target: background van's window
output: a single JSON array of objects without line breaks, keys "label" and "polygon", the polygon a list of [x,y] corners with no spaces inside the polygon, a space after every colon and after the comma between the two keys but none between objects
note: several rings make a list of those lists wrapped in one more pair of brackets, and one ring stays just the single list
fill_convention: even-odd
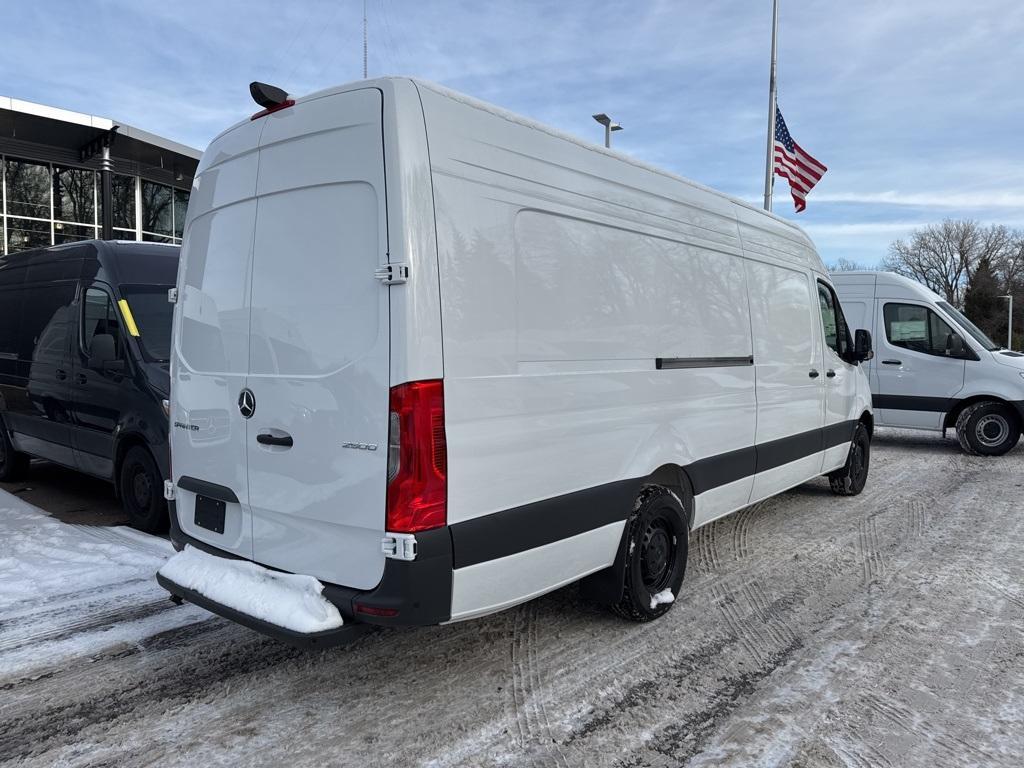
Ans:
[{"label": "background van's window", "polygon": [[919,305],[892,303],[886,303],[883,310],[886,338],[891,345],[931,355],[947,356],[953,330],[942,318],[926,307]]},{"label": "background van's window", "polygon": [[167,301],[168,290],[174,286],[151,286],[119,285],[119,291],[128,304],[139,331],[138,339],[145,357],[151,361],[164,362],[170,359],[171,328],[174,306]]},{"label": "background van's window", "polygon": [[54,341],[55,338],[65,339],[66,325],[69,319],[70,306],[74,300],[76,287],[74,282],[61,282],[45,285],[38,285],[26,287],[22,295],[21,314],[21,326],[19,334],[19,354],[22,361],[39,361],[40,355],[63,354],[61,346]]}]

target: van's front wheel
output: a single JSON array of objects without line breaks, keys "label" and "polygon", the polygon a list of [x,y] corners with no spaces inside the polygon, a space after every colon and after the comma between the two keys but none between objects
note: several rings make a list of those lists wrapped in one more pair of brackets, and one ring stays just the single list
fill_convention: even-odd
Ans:
[{"label": "van's front wheel", "polygon": [[848,496],[857,495],[863,490],[868,476],[870,460],[870,437],[864,424],[858,422],[851,442],[846,464],[840,469],[829,473],[828,477],[831,489],[835,494]]},{"label": "van's front wheel", "polygon": [[136,529],[149,533],[159,533],[165,531],[168,526],[167,505],[163,498],[161,477],[155,463],[147,450],[140,446],[134,446],[128,450],[121,465],[119,487],[123,507],[129,519],[129,524]]},{"label": "van's front wheel", "polygon": [[965,408],[957,418],[956,428],[960,445],[966,453],[989,456],[999,456],[1005,454],[1017,444],[1021,435],[1021,429],[1016,413],[1008,406],[1002,403],[991,401],[984,401]]},{"label": "van's front wheel", "polygon": [[688,531],[686,514],[677,496],[667,489],[659,486],[650,486],[643,489],[626,524],[625,545],[620,554],[624,559],[624,581],[621,599],[611,607],[618,615],[634,621],[645,622],[659,617],[668,611],[679,592],[685,572],[688,550]]}]

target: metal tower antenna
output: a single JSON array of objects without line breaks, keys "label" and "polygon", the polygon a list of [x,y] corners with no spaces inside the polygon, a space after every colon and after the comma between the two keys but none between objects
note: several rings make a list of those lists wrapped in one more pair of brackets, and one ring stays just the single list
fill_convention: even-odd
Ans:
[{"label": "metal tower antenna", "polygon": [[368,38],[366,0],[363,0],[363,79],[367,79],[368,75]]}]

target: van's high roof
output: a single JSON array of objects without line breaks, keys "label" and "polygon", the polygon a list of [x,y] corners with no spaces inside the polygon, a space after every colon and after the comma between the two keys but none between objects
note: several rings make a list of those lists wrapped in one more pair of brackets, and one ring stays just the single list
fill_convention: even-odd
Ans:
[{"label": "van's high roof", "polygon": [[[17,284],[22,281],[33,282],[33,272],[44,280],[86,278],[97,276],[102,272],[106,281],[118,284],[174,285],[175,281],[180,247],[176,245],[147,242],[88,240],[41,248],[26,250],[0,257],[0,285]],[[4,273],[23,272],[21,279],[4,279]]]},{"label": "van's high roof", "polygon": [[[417,88],[426,89],[466,106],[484,111],[509,121],[577,145],[588,150],[605,154],[617,160],[685,184],[695,189],[715,195],[760,216],[766,216],[790,230],[796,239],[809,246],[813,245],[810,238],[799,225],[747,202],[666,170],[558,130],[547,125],[429,81],[413,77],[386,76],[337,85],[299,97],[289,95],[297,105],[334,94],[370,87],[377,87],[386,91],[391,83],[398,81],[412,82]],[[251,118],[247,118],[233,125],[213,138],[211,144],[222,136],[249,122]]]},{"label": "van's high roof", "polygon": [[877,287],[886,287],[897,288],[912,294],[916,294],[925,300],[935,302],[946,300],[924,285],[912,279],[890,271],[855,270],[850,271],[836,272],[831,275],[833,282],[837,287],[845,287],[862,286],[866,289],[870,287],[872,294]]}]

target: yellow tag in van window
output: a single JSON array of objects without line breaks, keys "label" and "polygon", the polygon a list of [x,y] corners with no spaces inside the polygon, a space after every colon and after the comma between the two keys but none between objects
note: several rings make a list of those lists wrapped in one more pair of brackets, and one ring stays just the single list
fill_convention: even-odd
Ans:
[{"label": "yellow tag in van window", "polygon": [[126,299],[120,299],[118,304],[125,322],[126,327],[130,335],[134,337],[139,337],[140,334]]}]

